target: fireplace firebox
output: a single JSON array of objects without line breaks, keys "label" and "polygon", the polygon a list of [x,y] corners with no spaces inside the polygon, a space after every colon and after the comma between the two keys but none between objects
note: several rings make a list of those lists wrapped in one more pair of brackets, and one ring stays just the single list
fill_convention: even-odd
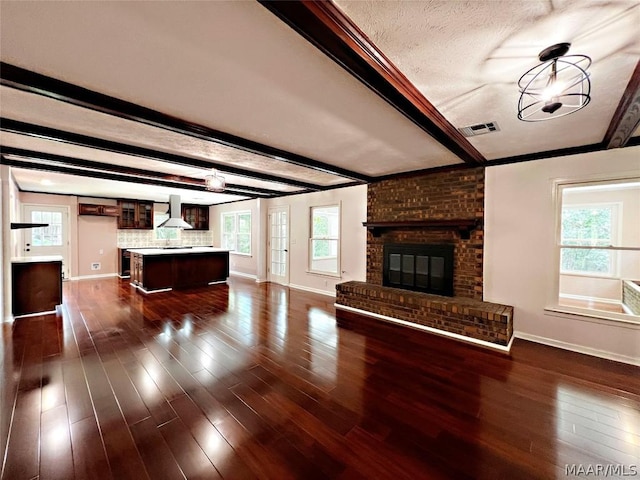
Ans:
[{"label": "fireplace firebox", "polygon": [[386,286],[447,296],[453,296],[453,269],[454,245],[446,244],[385,244],[383,251],[384,256],[383,265],[383,285]]}]

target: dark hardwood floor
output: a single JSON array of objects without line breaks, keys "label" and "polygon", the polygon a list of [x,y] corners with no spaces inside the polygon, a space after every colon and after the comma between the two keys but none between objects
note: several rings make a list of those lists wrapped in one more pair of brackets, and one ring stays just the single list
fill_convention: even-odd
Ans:
[{"label": "dark hardwood floor", "polygon": [[609,467],[609,478],[640,478],[640,368],[516,340],[510,357],[441,338],[353,316],[343,319],[348,328],[338,327],[332,298],[232,277],[228,285],[143,296],[119,278],[64,283],[64,304],[58,315],[39,316],[2,324],[0,431],[3,479],[252,479],[323,479],[566,478],[566,464],[585,468]]}]

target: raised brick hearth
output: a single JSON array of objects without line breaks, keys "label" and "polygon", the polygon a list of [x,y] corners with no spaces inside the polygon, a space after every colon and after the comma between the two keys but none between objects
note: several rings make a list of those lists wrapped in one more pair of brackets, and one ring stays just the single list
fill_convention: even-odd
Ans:
[{"label": "raised brick hearth", "polygon": [[[393,178],[368,185],[367,225],[385,225],[385,229],[369,229],[367,236],[367,282],[346,282],[336,286],[336,305],[414,324],[419,328],[426,327],[503,347],[509,345],[513,330],[513,307],[483,301],[483,231],[484,209],[484,169],[480,167]],[[448,244],[454,247],[453,298],[383,286],[384,247],[391,244],[398,245]],[[462,235],[459,230],[448,228],[421,228],[421,224],[433,221],[444,223],[462,220],[472,222],[477,227],[471,229],[469,235]]]},{"label": "raised brick hearth", "polygon": [[[499,345],[507,346],[513,334],[513,307],[461,297],[446,297],[354,281],[350,281],[336,285],[336,304],[392,318]],[[338,311],[338,321],[340,316]]]}]

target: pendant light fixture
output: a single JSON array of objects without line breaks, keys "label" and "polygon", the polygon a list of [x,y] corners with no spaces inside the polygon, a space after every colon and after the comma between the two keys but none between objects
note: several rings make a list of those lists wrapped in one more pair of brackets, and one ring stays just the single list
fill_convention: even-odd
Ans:
[{"label": "pendant light fixture", "polygon": [[518,108],[518,118],[523,121],[532,122],[544,121],[572,114],[585,107],[591,100],[590,93],[591,83],[587,70],[591,64],[590,57],[583,55],[566,55],[571,45],[570,43],[558,43],[543,50],[539,55],[540,64],[526,72],[518,82],[520,93]]},{"label": "pendant light fixture", "polygon": [[218,174],[216,170],[212,168],[212,174],[205,176],[205,186],[206,190],[214,192],[222,192],[225,190],[226,184],[224,177]]}]

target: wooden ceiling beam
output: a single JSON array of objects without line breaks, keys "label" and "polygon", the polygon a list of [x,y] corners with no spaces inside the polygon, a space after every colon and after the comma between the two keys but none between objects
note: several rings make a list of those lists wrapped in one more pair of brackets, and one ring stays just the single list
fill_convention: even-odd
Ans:
[{"label": "wooden ceiling beam", "polygon": [[638,61],[628,84],[613,116],[606,133],[603,142],[607,149],[623,147],[627,145],[633,134],[640,125],[640,61]]},{"label": "wooden ceiling beam", "polygon": [[[133,183],[138,178],[149,178],[161,181],[174,182],[177,189],[186,185],[199,187],[200,190],[205,191],[205,180],[201,179],[165,173],[82,159],[36,151],[5,146],[1,146],[1,153],[6,156],[14,156],[36,162],[43,161],[71,167],[96,170],[130,176]],[[273,197],[283,193],[279,191],[227,183],[225,191],[227,193]]]},{"label": "wooden ceiling beam", "polygon": [[183,166],[206,169],[214,168],[226,173],[259,180],[292,186],[308,191],[321,190],[325,187],[319,185],[279,176],[263,172],[258,172],[241,168],[226,164],[179,155],[98,138],[18,121],[6,118],[0,118],[0,130],[27,136],[90,148],[170,163]]},{"label": "wooden ceiling beam", "polygon": [[[114,181],[143,184],[148,185],[199,191],[204,191],[203,185],[197,185],[189,183],[178,183],[171,181],[154,178],[126,175],[102,170],[93,170],[33,159],[23,160],[21,159],[9,158],[2,153],[0,163],[16,168],[66,174],[70,175]],[[254,193],[233,192],[228,188],[224,193],[245,196],[249,198],[265,197],[266,196]]]},{"label": "wooden ceiling beam", "polygon": [[362,174],[277,148],[191,122],[145,107],[19,67],[0,61],[0,85],[39,95],[117,117],[199,139],[216,143],[269,158],[274,161],[297,165],[309,169],[365,183],[370,180],[367,175]]},{"label": "wooden ceiling beam", "polygon": [[454,153],[466,163],[477,166],[485,163],[485,158],[424,96],[371,40],[331,1],[277,1],[259,0],[262,5],[273,13],[306,39],[440,143]]}]

